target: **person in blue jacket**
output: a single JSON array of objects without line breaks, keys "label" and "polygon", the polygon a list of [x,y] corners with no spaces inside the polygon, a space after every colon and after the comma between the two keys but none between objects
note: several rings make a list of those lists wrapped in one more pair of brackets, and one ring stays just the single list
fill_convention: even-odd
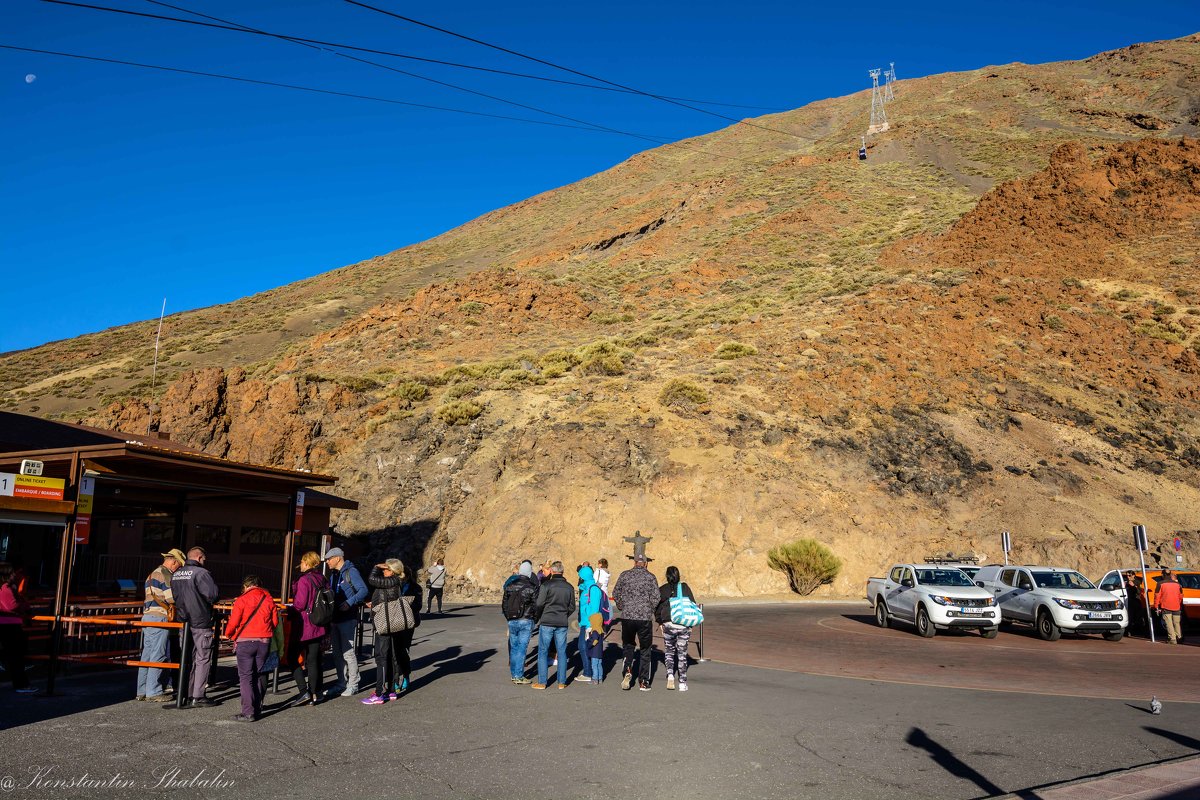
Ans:
[{"label": "person in blue jacket", "polygon": [[355,642],[359,618],[359,609],[368,596],[368,587],[354,564],[346,559],[342,548],[334,547],[326,552],[324,560],[330,569],[330,580],[335,602],[335,611],[330,631],[337,677],[335,685],[328,690],[328,696],[351,697],[359,691],[360,674]]},{"label": "person in blue jacket", "polygon": [[575,681],[587,682],[602,680],[603,675],[593,675],[591,660],[587,656],[587,633],[592,615],[600,612],[603,592],[594,579],[594,572],[590,566],[581,566],[577,572],[580,580],[579,587],[578,617],[580,630],[578,644],[578,650],[582,666],[581,672]]}]

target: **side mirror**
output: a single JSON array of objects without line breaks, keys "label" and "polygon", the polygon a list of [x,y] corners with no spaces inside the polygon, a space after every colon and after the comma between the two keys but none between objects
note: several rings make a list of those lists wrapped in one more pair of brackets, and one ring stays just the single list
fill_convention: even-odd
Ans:
[{"label": "side mirror", "polygon": [[981,581],[975,581],[975,585],[980,588],[985,588],[983,582]]},{"label": "side mirror", "polygon": [[901,586],[908,588],[912,588],[914,585],[913,579],[909,578],[904,578],[901,582]]}]

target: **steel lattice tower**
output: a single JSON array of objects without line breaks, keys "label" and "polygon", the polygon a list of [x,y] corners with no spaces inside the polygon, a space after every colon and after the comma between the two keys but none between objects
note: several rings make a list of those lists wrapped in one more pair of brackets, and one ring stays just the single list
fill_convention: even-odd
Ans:
[{"label": "steel lattice tower", "polygon": [[868,70],[873,82],[872,91],[870,124],[867,133],[871,135],[887,131],[890,127],[886,117],[885,101],[879,85],[881,69]]},{"label": "steel lattice tower", "polygon": [[891,101],[895,99],[893,88],[896,79],[895,75],[894,62],[890,62],[890,69],[884,72],[885,83],[884,92],[884,101]]}]

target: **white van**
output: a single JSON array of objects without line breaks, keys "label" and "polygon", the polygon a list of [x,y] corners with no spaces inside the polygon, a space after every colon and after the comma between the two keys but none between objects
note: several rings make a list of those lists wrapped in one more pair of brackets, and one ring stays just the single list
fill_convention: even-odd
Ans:
[{"label": "white van", "polygon": [[975,577],[976,585],[991,592],[1000,608],[1003,622],[1015,622],[1033,625],[1041,639],[1056,641],[1064,630],[1077,633],[1101,632],[1108,641],[1120,641],[1129,622],[1125,603],[1108,592],[1099,590],[1085,577],[1076,571],[1064,568],[1032,566],[993,566],[982,567]]}]

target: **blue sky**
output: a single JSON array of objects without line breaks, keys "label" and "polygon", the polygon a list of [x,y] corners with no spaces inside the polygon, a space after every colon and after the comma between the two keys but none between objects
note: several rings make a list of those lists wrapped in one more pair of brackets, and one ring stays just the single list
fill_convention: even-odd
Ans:
[{"label": "blue sky", "polygon": [[[163,297],[170,313],[226,302],[421,241],[496,208],[604,170],[651,144],[605,133],[540,126],[0,49],[0,352],[157,316]],[[1153,15],[1129,1],[805,5],[792,2],[628,2],[406,3],[365,0],[377,6],[644,90],[690,98],[786,109],[867,87],[866,69],[894,61],[900,79],[1002,63],[1074,59],[1137,42],[1184,36],[1200,28],[1194,0],[1155,2]],[[0,44],[105,57],[535,119],[554,119],[279,40],[24,0],[4,0],[0,13]],[[171,4],[267,31],[569,79],[573,77],[336,0],[170,0]],[[580,89],[364,55],[405,70],[616,128],[677,140],[725,127],[725,121],[641,97]],[[142,0],[90,0],[95,4],[179,17],[190,15]],[[738,118],[763,112],[706,106]]]}]

